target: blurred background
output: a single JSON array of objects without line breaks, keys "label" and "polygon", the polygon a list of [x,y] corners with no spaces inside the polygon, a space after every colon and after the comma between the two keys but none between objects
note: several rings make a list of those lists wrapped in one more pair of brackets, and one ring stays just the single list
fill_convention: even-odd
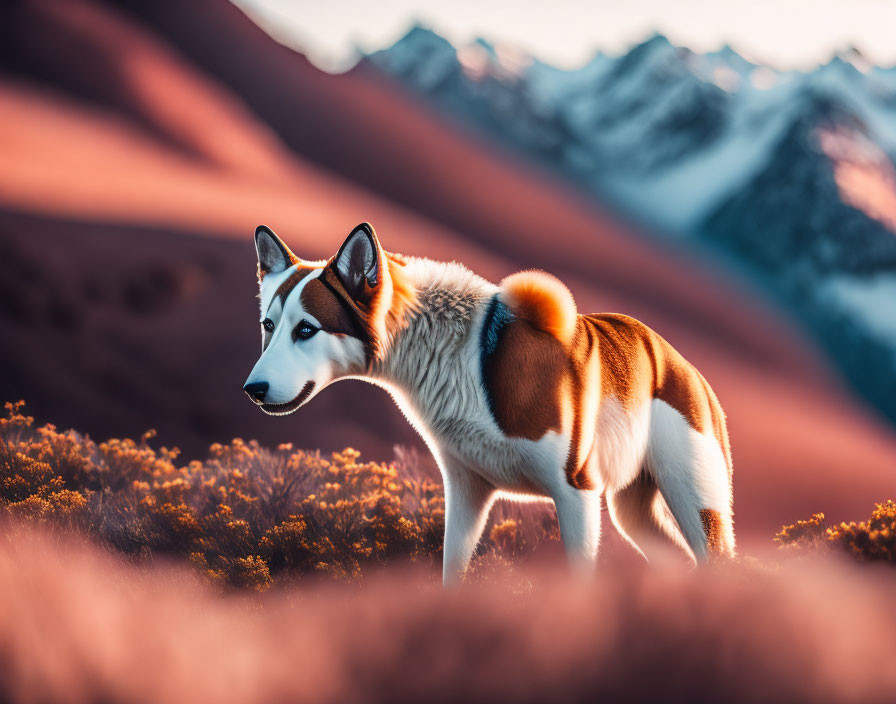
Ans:
[{"label": "blurred background", "polygon": [[499,2],[420,6],[398,0],[374,4],[229,0],[19,0],[0,7],[0,398],[25,399],[36,418],[105,438],[158,429],[162,444],[181,446],[184,459],[203,455],[209,443],[237,436],[328,451],[353,445],[371,459],[390,459],[395,445],[422,445],[385,393],[357,382],[340,383],[287,419],[263,416],[242,395],[241,386],[260,350],[252,231],[259,222],[271,226],[305,259],[329,257],[356,223],[370,220],[391,251],[460,261],[493,281],[528,266],[546,269],[570,285],[581,311],[627,312],[655,328],[702,370],[728,411],[735,462],[736,516],[741,536],[767,536],[796,517],[823,510],[834,520],[866,514],[896,483],[896,68],[888,32],[896,23],[893,3],[782,2],[767,11],[733,1],[724,14],[697,0],[674,3],[565,3],[538,12]]}]

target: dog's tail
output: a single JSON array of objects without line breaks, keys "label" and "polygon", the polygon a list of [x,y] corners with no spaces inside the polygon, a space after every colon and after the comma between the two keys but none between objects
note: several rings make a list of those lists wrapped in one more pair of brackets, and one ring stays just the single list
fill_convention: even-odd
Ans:
[{"label": "dog's tail", "polygon": [[516,316],[529,322],[532,326],[553,336],[566,346],[571,342],[576,330],[577,322],[577,310],[573,296],[566,286],[554,276],[540,270],[527,270],[512,275],[504,279],[500,285],[500,298]]}]

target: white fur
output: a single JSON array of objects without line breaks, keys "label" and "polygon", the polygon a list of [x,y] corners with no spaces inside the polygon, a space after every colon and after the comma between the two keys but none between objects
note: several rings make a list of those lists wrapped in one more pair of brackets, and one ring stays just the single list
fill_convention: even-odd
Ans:
[{"label": "white fur", "polygon": [[594,448],[597,458],[597,467],[605,487],[612,490],[628,485],[641,470],[647,450],[651,427],[650,409],[648,404],[630,411],[626,410],[616,398],[611,396],[604,399],[597,416],[597,427]]},{"label": "white fur", "polygon": [[[712,508],[722,513],[732,550],[730,491],[724,457],[714,437],[695,432],[679,413],[657,399],[637,409],[625,409],[615,398],[588,399],[581,410],[591,432],[586,427],[580,449],[596,488],[585,492],[570,486],[564,468],[570,449],[571,408],[563,409],[562,432],[550,431],[537,441],[504,436],[489,410],[480,371],[480,330],[487,307],[498,288],[460,266],[410,258],[402,271],[416,288],[419,299],[404,328],[391,339],[383,357],[368,370],[362,370],[363,350],[322,332],[299,346],[289,341],[289,329],[304,316],[299,300],[301,283],[282,306],[269,300],[287,273],[266,277],[262,285],[262,306],[292,322],[280,325],[251,375],[278,384],[277,398],[287,399],[309,378],[330,381],[348,376],[365,379],[387,389],[431,450],[443,473],[446,503],[446,525],[443,578],[447,584],[460,579],[476,547],[491,505],[499,494],[553,499],[570,561],[590,570],[596,556],[600,535],[600,496],[606,490],[617,527],[630,526],[629,540],[638,541],[638,525],[630,519],[634,481],[647,470],[671,509],[672,519],[659,497],[647,506],[648,524],[674,541],[685,542],[698,557],[705,557],[706,547],[698,510]],[[289,349],[330,337],[341,342],[309,346],[301,355]]]},{"label": "white fur", "polygon": [[[301,292],[308,282],[320,275],[320,271],[311,272],[294,287],[283,302],[275,294],[280,285],[295,269],[294,265],[283,272],[266,275],[261,284],[261,319],[270,318],[276,326],[246,382],[265,381],[270,385],[264,402],[275,404],[289,403],[297,397],[307,382],[315,382],[314,392],[304,401],[304,405],[330,383],[362,369],[364,364],[364,351],[362,343],[354,337],[333,335],[321,330],[308,340],[292,341],[292,330],[303,319],[319,327],[321,322],[302,308]],[[275,416],[276,412],[267,411]]]},{"label": "white fur", "polygon": [[725,458],[714,436],[697,432],[680,413],[662,400],[654,399],[651,405],[651,425],[646,462],[647,470],[654,478],[667,505],[692,551],[698,559],[706,559],[706,542],[699,516],[700,509],[711,509],[719,512],[723,522],[724,540],[733,550],[734,541],[731,517],[731,494]]}]

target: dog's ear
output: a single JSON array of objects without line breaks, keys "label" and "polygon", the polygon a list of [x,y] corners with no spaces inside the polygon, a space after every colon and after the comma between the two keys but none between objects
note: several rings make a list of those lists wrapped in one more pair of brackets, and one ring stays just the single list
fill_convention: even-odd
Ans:
[{"label": "dog's ear", "polygon": [[263,274],[282,272],[298,260],[281,239],[269,228],[260,224],[255,230],[255,242],[259,267]]},{"label": "dog's ear", "polygon": [[368,223],[363,223],[354,228],[341,247],[333,261],[333,267],[340,281],[347,292],[356,303],[366,304],[370,302],[380,283],[380,246],[373,227]]}]

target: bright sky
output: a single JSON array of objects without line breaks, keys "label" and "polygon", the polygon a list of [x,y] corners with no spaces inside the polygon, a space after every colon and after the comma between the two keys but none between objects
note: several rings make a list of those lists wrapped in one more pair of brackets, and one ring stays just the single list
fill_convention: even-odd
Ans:
[{"label": "bright sky", "polygon": [[743,54],[785,68],[808,68],[826,59],[834,51],[852,45],[858,47],[872,62],[888,66],[896,63],[896,0],[550,0],[461,0],[420,2],[412,0],[233,0],[280,41],[299,48],[325,69],[351,65],[357,48],[368,52],[391,44],[416,20],[460,44],[479,36],[511,43],[554,65],[572,67],[582,64],[598,49],[617,54],[657,29],[676,43],[700,51],[714,50],[727,42]]}]

